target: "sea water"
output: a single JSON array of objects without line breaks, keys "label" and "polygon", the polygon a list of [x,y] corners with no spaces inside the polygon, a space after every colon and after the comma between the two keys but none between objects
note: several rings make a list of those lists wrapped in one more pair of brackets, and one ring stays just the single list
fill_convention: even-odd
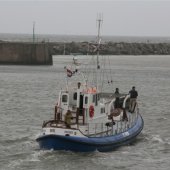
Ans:
[{"label": "sea water", "polygon": [[[107,56],[109,66],[104,74],[105,81],[103,84],[103,90],[109,90],[114,91],[117,86],[121,93],[128,93],[132,86],[136,86],[139,95],[138,98],[140,112],[143,117],[145,125],[143,130],[134,143],[130,145],[121,147],[114,151],[105,153],[96,152],[88,153],[76,153],[69,151],[56,151],[50,150],[48,151],[40,150],[38,144],[35,140],[41,130],[42,122],[53,117],[55,103],[56,105],[59,90],[65,85],[65,73],[64,66],[68,65],[72,60],[73,56],[54,56],[54,66],[15,66],[1,65],[0,68],[0,170],[81,170],[111,170],[115,169],[130,170],[169,170],[170,166],[170,79],[170,56]],[[88,61],[93,56],[76,56],[84,69],[88,68]],[[111,79],[114,83],[108,83]]]}]

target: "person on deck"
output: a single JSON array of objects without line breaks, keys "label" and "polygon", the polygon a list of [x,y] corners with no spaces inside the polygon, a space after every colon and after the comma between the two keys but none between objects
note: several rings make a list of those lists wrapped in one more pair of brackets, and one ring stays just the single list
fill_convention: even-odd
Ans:
[{"label": "person on deck", "polygon": [[130,97],[130,105],[129,110],[131,113],[134,112],[135,107],[136,105],[136,101],[138,94],[138,93],[135,89],[135,85],[134,87],[133,85],[132,90],[129,91]]},{"label": "person on deck", "polygon": [[114,108],[119,108],[120,107],[119,102],[119,88],[116,88],[115,93],[114,92],[116,99],[115,98]]},{"label": "person on deck", "polygon": [[70,124],[71,126],[72,115],[70,110],[68,110],[65,116],[65,123],[67,128],[71,128],[71,127]]}]

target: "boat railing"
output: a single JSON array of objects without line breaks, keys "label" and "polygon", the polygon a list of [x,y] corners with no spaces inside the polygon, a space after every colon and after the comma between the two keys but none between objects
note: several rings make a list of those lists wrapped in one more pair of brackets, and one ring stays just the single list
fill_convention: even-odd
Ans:
[{"label": "boat railing", "polygon": [[111,122],[103,123],[88,123],[87,126],[86,134],[85,135],[89,137],[99,137],[110,136],[115,135],[120,133],[125,132],[130,128],[134,126],[136,122],[137,117],[139,112],[138,107],[134,113],[128,113],[127,116],[128,120],[114,120],[115,124]]},{"label": "boat railing", "polygon": [[62,113],[64,109],[56,105],[55,107],[54,116],[54,120],[62,120]]}]

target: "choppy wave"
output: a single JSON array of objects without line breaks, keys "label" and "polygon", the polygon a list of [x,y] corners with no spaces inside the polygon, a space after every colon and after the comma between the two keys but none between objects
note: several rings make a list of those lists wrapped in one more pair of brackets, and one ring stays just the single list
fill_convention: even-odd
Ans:
[{"label": "choppy wave", "polygon": [[[53,109],[59,89],[64,85],[64,81],[61,81],[64,71],[60,71],[60,75],[57,70],[62,70],[66,63],[73,59],[68,56],[55,56],[54,65],[50,67],[40,66],[42,67],[6,66],[0,66],[0,112],[1,116],[0,133],[0,169],[5,170],[39,170],[48,170],[55,169],[64,170],[69,169],[80,170],[101,170],[105,169],[109,170],[116,169],[128,170],[126,169],[137,170],[143,169],[154,170],[160,169],[163,170],[169,170],[170,144],[169,130],[170,124],[169,104],[170,98],[169,92],[170,90],[170,58],[167,56],[111,56],[111,60],[113,79],[114,83],[112,87],[107,87],[113,90],[118,86],[121,92],[128,92],[134,84],[139,92],[140,110],[145,124],[142,132],[137,138],[135,142],[130,145],[119,148],[113,152],[105,153],[96,152],[90,153],[77,153],[66,151],[46,151],[40,150],[38,144],[35,140],[41,130],[42,120],[47,120],[53,116],[54,109]],[[82,63],[91,57],[89,56],[77,56],[78,60]]]}]

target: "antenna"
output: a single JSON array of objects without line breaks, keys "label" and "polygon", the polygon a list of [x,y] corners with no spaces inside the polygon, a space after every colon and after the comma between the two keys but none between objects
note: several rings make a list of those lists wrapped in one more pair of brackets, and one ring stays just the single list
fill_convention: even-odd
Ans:
[{"label": "antenna", "polygon": [[99,49],[101,40],[100,35],[101,24],[103,23],[103,15],[100,13],[98,13],[97,16],[97,21],[96,21],[98,25],[96,26],[98,26],[98,30],[97,41],[97,69],[100,69],[99,60]]},{"label": "antenna", "polygon": [[35,20],[33,23],[33,43],[35,43]]}]

